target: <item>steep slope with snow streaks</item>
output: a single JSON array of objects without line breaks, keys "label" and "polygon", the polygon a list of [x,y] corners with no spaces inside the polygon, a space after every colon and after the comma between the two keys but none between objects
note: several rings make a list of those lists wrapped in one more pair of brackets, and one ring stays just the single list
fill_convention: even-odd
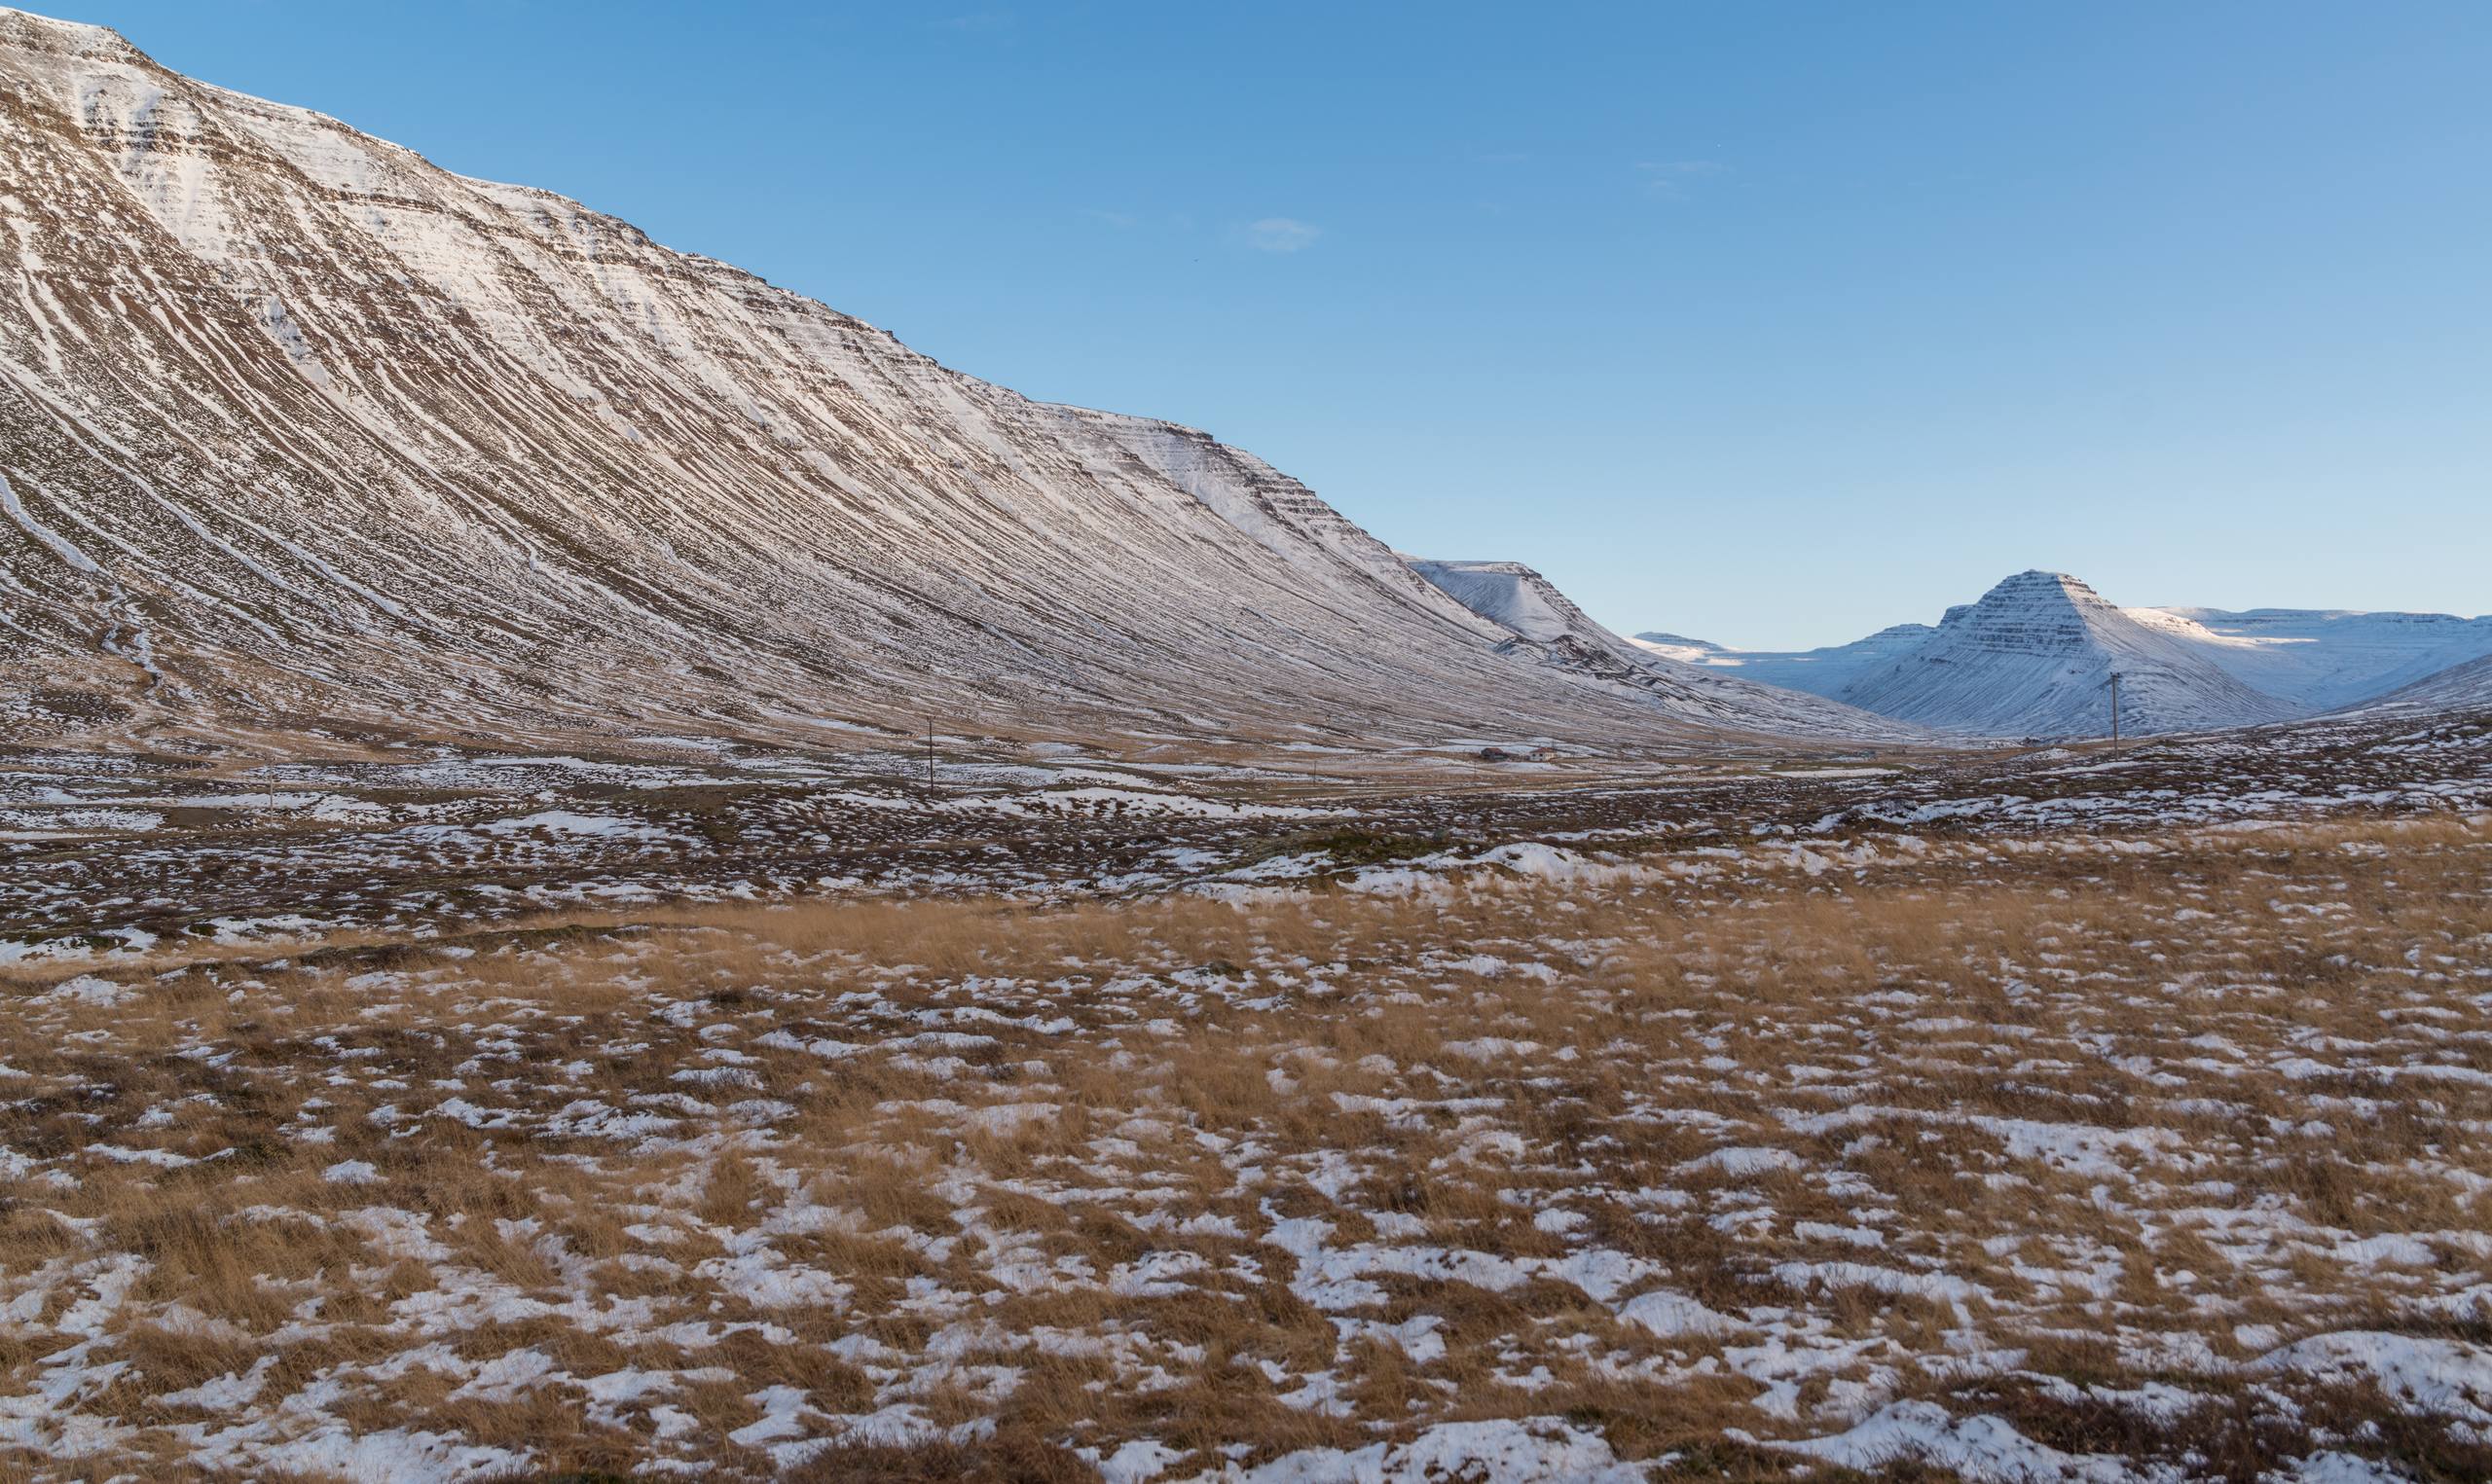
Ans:
[{"label": "steep slope with snow streaks", "polygon": [[[1694,738],[1691,728],[1596,683],[1502,653],[1508,634],[1442,594],[1294,480],[1198,432],[1149,419],[1040,404],[936,365],[877,329],[545,192],[461,178],[332,120],[179,78],[104,30],[0,13],[0,627],[12,639],[0,689],[150,713],[387,716],[466,729],[657,724],[776,729],[826,718],[908,726],[926,712],[1000,727],[1443,735],[1492,709],[1551,733],[1654,744]],[[1776,723],[1716,707],[1707,727]]]}]

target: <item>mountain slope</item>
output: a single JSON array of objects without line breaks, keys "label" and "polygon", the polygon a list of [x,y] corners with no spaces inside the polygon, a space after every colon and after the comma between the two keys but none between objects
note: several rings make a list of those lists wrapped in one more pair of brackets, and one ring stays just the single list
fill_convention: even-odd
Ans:
[{"label": "mountain slope", "polygon": [[698,725],[794,732],[836,722],[913,728],[924,714],[994,728],[1443,735],[1492,709],[1553,733],[1667,744],[1689,728],[1604,686],[1500,652],[1509,636],[1431,586],[1297,482],[1200,432],[1148,419],[1042,404],[940,367],[872,327],[545,192],[466,179],[324,117],[217,90],[165,71],[108,31],[0,12],[0,724],[85,708],[276,722],[331,714],[464,730]]},{"label": "mountain slope", "polygon": [[1847,684],[1841,698],[1851,705],[1934,727],[1988,736],[2094,735],[2109,730],[2108,677],[2120,673],[2123,730],[2138,734],[2227,727],[2286,719],[2299,708],[2240,683],[2184,641],[2136,621],[2073,577],[2033,569],[2004,579],[1975,603],[1951,609],[1928,639]]},{"label": "mountain slope", "polygon": [[1509,633],[1508,652],[1534,658],[1542,665],[1594,680],[1670,715],[1693,721],[1798,736],[1837,736],[1865,741],[1927,742],[1928,732],[1821,698],[1721,674],[1669,658],[1600,627],[1535,569],[1521,563],[1498,561],[1444,561],[1411,559],[1411,569]]},{"label": "mountain slope", "polygon": [[2211,662],[2244,683],[2315,711],[2331,709],[2398,689],[2473,659],[2492,654],[2492,616],[2469,619],[2443,614],[2266,608],[2235,612],[2205,608],[2124,609],[2131,617],[2189,643]]},{"label": "mountain slope", "polygon": [[2492,655],[2462,663],[2393,691],[2342,709],[2359,713],[2376,709],[2426,711],[2492,709]]},{"label": "mountain slope", "polygon": [[[2444,614],[2267,608],[2240,611],[2193,607],[2124,607],[2120,614],[2194,654],[2234,680],[2301,713],[2317,714],[2395,692],[2492,652],[2492,617],[2462,618]],[[1884,671],[1937,633],[1930,626],[1904,623],[1849,644],[1800,652],[1750,651],[1662,633],[1636,634],[1634,642],[1653,653],[1702,667],[1734,671],[1743,678],[1833,698],[1847,698],[1853,683],[1870,671]],[[2103,699],[2104,724],[2107,726],[2107,693]]]},{"label": "mountain slope", "polygon": [[1652,632],[1634,636],[1634,643],[1662,656],[1709,669],[1736,670],[1741,678],[1834,699],[1864,672],[1881,667],[1927,640],[1936,632],[1930,625],[1897,624],[1850,644],[1794,652],[1734,650],[1711,642]]}]

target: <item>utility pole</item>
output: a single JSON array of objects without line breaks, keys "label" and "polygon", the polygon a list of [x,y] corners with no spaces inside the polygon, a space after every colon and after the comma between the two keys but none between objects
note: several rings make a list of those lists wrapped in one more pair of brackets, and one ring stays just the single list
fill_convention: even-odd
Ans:
[{"label": "utility pole", "polygon": [[2115,743],[2120,738],[2120,715],[2119,687],[2122,676],[2116,670],[2109,674],[2108,683],[2110,691],[2111,714],[2111,739]]}]

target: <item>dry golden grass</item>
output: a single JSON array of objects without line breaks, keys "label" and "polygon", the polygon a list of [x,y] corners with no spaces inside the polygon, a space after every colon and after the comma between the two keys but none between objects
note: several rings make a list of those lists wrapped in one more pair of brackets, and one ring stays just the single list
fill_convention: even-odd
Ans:
[{"label": "dry golden grass", "polygon": [[[2481,1340],[2492,1163],[2492,837],[2449,819],[2158,837],[2150,854],[1953,847],[1816,877],[1767,861],[1705,878],[1651,869],[1574,888],[1483,874],[1414,897],[1325,891],[1240,906],[1191,896],[1040,910],[1008,902],[830,903],[547,920],[427,944],[346,939],[275,961],[239,953],[166,959],[89,999],[15,975],[0,1122],[0,1431],[50,1475],[622,1473],[667,1460],[704,1460],[722,1475],[1089,1477],[1077,1451],[1157,1438],[1181,1474],[1481,1418],[1570,1418],[1626,1456],[1733,1476],[1783,1476],[1790,1461],[1740,1438],[1818,1436],[1896,1397],[1996,1414],[2064,1450],[2241,1469],[2324,1443],[2452,1478],[2487,1461],[2482,1438],[2333,1377],[2325,1426],[2261,1409],[2239,1364],[2304,1335],[2354,1329]],[[1721,1332],[1658,1332],[1631,1316],[1654,1292],[1723,1316]],[[2202,1394],[2184,1416],[2158,1417],[2121,1399],[2151,1379]]]}]

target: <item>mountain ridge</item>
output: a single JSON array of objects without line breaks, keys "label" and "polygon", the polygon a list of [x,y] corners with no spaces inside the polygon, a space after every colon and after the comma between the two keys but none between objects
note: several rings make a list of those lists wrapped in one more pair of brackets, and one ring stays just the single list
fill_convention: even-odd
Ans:
[{"label": "mountain ridge", "polygon": [[1939,739],[1930,731],[1815,696],[1717,673],[1668,658],[1599,626],[1540,572],[1524,563],[1505,561],[1458,561],[1405,558],[1414,571],[1512,635],[1506,646],[1546,666],[1610,685],[1667,712],[1702,722],[1740,717],[1770,730],[1896,743],[1928,743]]},{"label": "mountain ridge", "polygon": [[[2277,706],[2288,715],[2321,715],[2410,688],[2492,651],[2492,617],[2468,619],[2446,614],[2290,608],[2117,607],[2105,605],[2160,642],[2147,646],[2165,665],[2175,661],[2174,644],[2232,683],[2215,683],[2197,664],[2180,667],[2208,688],[2208,701],[2190,724],[2246,724],[2274,718]],[[1636,637],[1645,647],[1688,663],[1848,702],[1887,704],[1875,690],[1857,689],[1868,676],[1889,669],[1971,613],[1976,603],[1950,607],[1940,626],[1898,624],[1851,644],[1789,652],[1741,650],[1678,634],[1648,633]],[[2030,725],[2014,725],[2018,717],[1994,715],[1985,724],[2010,735],[2069,725],[2086,707],[2031,697]],[[2151,706],[2129,718],[2150,730],[2162,729]],[[2100,726],[2108,727],[2108,693],[2099,699]],[[2245,706],[2236,685],[2266,699]]]},{"label": "mountain ridge", "polygon": [[1633,641],[1663,656],[1704,668],[1734,670],[1764,683],[1834,699],[1864,670],[1913,647],[1936,633],[1935,626],[1913,623],[1896,624],[1848,644],[1806,651],[1780,652],[1737,650],[1702,639],[1650,632],[1634,634]]},{"label": "mountain ridge", "polygon": [[2317,711],[2330,710],[2396,690],[2456,665],[2492,652],[2492,618],[2411,612],[2268,608],[2230,611],[2200,606],[2125,610],[2142,621],[2164,625],[2201,648],[2211,661],[2244,682]]},{"label": "mountain ridge", "polygon": [[1943,729],[1985,735],[2074,735],[2108,730],[2110,678],[2118,674],[2123,723],[2137,733],[2195,730],[2285,719],[2292,708],[2231,678],[2186,646],[2134,620],[2070,574],[2032,569],[2005,578],[1974,603],[1950,608],[1931,636],[1882,667],[1867,670],[1844,688],[1843,699],[1854,706]]},{"label": "mountain ridge", "polygon": [[2457,664],[2387,693],[2341,708],[2338,714],[2359,714],[2374,710],[2397,711],[2437,711],[2492,708],[2492,654]]},{"label": "mountain ridge", "polygon": [[0,12],[0,80],[18,102],[0,132],[0,247],[21,271],[0,301],[0,617],[18,657],[0,671],[0,729],[41,736],[82,713],[271,723],[328,715],[489,733],[689,725],[822,739],[825,727],[912,732],[929,713],[1037,731],[1357,736],[1410,742],[1471,732],[1483,714],[1624,746],[1684,747],[1745,726],[1672,717],[1593,681],[1504,654],[1505,633],[1414,574],[1382,543],[1265,461],[1174,422],[1029,400],[914,353],[887,332],[547,191],[461,177],[328,117],[181,78],[110,30]]}]

